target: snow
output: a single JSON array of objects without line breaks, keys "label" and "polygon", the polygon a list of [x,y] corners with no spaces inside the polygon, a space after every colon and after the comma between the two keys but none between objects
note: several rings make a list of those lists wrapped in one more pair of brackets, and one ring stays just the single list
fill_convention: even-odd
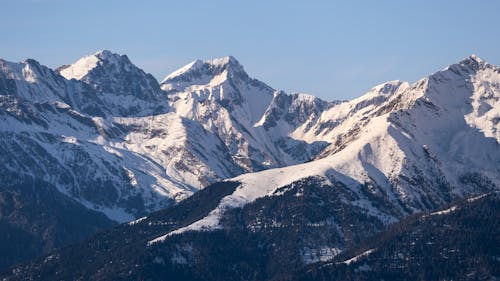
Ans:
[{"label": "snow", "polygon": [[71,65],[61,70],[60,73],[62,76],[69,80],[73,79],[80,80],[89,73],[92,69],[96,67],[100,61],[100,59],[94,53],[93,55],[89,55],[82,58],[77,61]]},{"label": "snow", "polygon": [[332,260],[335,256],[339,255],[342,251],[338,248],[324,247],[317,249],[304,248],[302,255],[302,258],[305,264],[309,264],[317,262],[324,262]]},{"label": "snow", "polygon": [[[433,212],[429,214],[430,216],[443,215],[448,214],[454,212],[458,210],[458,206],[451,206],[451,207],[444,210]],[[467,199],[467,202],[471,203],[476,201],[489,195],[488,194],[488,193],[484,194],[483,194],[476,196],[471,197]]]},{"label": "snow", "polygon": [[476,201],[489,195],[490,194],[483,194],[481,195],[472,197],[467,199],[467,202],[471,203]]},{"label": "snow", "polygon": [[196,60],[188,64],[173,72],[163,79],[161,83],[165,83],[164,82],[174,78],[182,75],[190,71],[195,71],[199,69],[203,64],[203,61],[196,59]]},{"label": "snow", "polygon": [[170,105],[177,115],[201,124],[206,131],[218,137],[229,150],[231,154],[230,165],[237,165],[235,169],[246,171],[253,171],[262,168],[254,166],[274,167],[281,165],[295,163],[282,159],[282,152],[278,150],[264,128],[254,126],[261,118],[273,97],[274,90],[259,81],[253,80],[245,73],[242,66],[233,57],[194,62],[168,76],[161,84],[163,90],[176,90],[169,93]]},{"label": "snow", "polygon": [[374,249],[370,249],[352,258],[342,262],[341,263],[348,265],[349,265],[356,262],[362,258],[367,256],[371,254],[376,250]]},{"label": "snow", "polygon": [[217,58],[210,60],[206,61],[208,64],[221,67],[229,64],[239,65],[239,62],[232,56],[226,56],[221,58]]},{"label": "snow", "polygon": [[457,206],[453,206],[447,209],[431,213],[430,215],[433,216],[437,215],[441,215],[448,214],[457,210],[458,208]]},{"label": "snow", "polygon": [[127,224],[131,226],[134,225],[135,225],[147,219],[146,215],[145,217],[142,217],[138,219],[128,222]]},{"label": "snow", "polygon": [[[479,71],[479,73],[471,79],[472,86],[474,90],[474,93],[471,98],[472,102],[471,103],[473,109],[471,113],[465,115],[465,119],[468,124],[480,130],[487,137],[495,138],[500,144],[500,82],[500,72],[498,72],[486,69]],[[479,60],[477,56],[475,60]]]},{"label": "snow", "polygon": [[62,139],[62,141],[67,143],[74,144],[78,144],[78,140],[74,137],[70,136],[64,136],[63,134]]},{"label": "snow", "polygon": [[[115,65],[119,65],[121,55],[115,54],[108,50],[102,50],[90,55],[88,55],[81,58],[74,63],[70,65],[62,67],[59,72],[62,76],[69,80],[74,79],[78,80],[82,80],[86,76],[95,68],[105,62]],[[124,65],[125,71],[130,71],[130,67],[128,65]]]},{"label": "snow", "polygon": [[128,222],[134,219],[134,216],[132,215],[123,208],[117,207],[100,207],[96,208],[89,203],[80,200],[80,204],[81,203],[88,208],[94,210],[98,211],[102,213],[108,217],[108,218],[117,222],[123,223],[124,222]]}]

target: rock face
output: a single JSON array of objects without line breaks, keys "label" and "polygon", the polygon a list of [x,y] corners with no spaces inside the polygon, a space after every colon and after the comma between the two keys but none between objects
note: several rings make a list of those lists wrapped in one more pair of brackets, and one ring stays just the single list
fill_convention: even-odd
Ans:
[{"label": "rock face", "polygon": [[[233,57],[204,61],[197,60],[169,75],[160,84],[132,64],[127,57],[103,51],[53,71],[31,60],[17,64],[0,61],[0,164],[2,181],[11,189],[28,179],[45,182],[65,197],[122,223],[176,203],[180,204],[128,225],[123,225],[92,240],[57,253],[58,259],[31,264],[28,272],[56,272],[72,279],[65,267],[79,259],[96,261],[86,266],[67,267],[87,279],[135,279],[160,277],[146,274],[151,270],[160,274],[217,280],[223,273],[238,279],[266,279],[284,274],[287,268],[328,260],[411,214],[436,209],[456,199],[498,190],[500,186],[500,138],[499,132],[500,69],[473,56],[414,83],[392,81],[375,87],[355,100],[327,102],[306,94],[287,95],[251,78]],[[242,262],[218,272],[211,271],[227,261],[206,259],[214,254]],[[103,269],[101,261],[109,259],[120,266]],[[223,179],[227,181],[212,186],[183,201],[194,192]]]}]

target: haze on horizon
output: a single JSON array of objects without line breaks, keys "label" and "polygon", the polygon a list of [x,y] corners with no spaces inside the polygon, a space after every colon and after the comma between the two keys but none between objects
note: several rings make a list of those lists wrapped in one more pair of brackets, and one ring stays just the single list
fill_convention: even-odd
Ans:
[{"label": "haze on horizon", "polygon": [[4,13],[0,19],[0,35],[3,42],[0,46],[0,58],[15,61],[33,58],[53,68],[76,61],[80,57],[105,49],[128,55],[135,64],[154,75],[160,81],[171,72],[196,59],[208,59],[230,55],[236,57],[250,75],[263,81],[275,88],[291,92],[306,92],[329,100],[354,98],[381,82],[398,79],[412,82],[474,53],[492,64],[500,64],[498,17],[500,1],[413,1],[409,2],[389,1],[366,3],[362,1],[317,1],[313,4],[300,1],[264,1],[241,3],[225,0],[205,2],[187,1],[106,1],[20,0],[14,1],[0,0],[0,4]]}]

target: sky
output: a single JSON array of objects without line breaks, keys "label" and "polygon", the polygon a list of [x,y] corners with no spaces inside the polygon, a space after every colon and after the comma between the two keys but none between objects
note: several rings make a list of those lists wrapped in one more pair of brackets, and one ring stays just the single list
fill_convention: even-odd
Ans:
[{"label": "sky", "polygon": [[135,0],[0,0],[0,58],[12,61],[21,61],[27,58],[33,58],[52,68],[71,63],[83,56],[105,49],[128,56],[132,62],[161,80],[171,72],[196,59],[207,59],[232,55],[244,66],[249,75],[263,81],[274,88],[290,92],[306,92],[328,100],[349,99],[359,96],[377,84],[396,79],[413,82],[473,54],[493,64],[500,65],[500,1],[494,0],[471,1],[459,0],[357,1],[325,1],[261,0],[247,1],[223,0],[199,1],[181,0],[173,1]]}]

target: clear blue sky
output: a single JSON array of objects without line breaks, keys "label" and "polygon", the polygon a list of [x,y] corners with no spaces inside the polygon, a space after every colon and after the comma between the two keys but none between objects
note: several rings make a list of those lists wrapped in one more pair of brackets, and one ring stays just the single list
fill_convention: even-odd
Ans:
[{"label": "clear blue sky", "polygon": [[160,79],[172,71],[197,58],[206,59],[228,55],[233,55],[244,65],[248,73],[275,88],[293,92],[308,92],[326,99],[347,99],[358,96],[376,84],[395,79],[414,81],[474,53],[494,64],[500,65],[500,1],[425,0],[415,1],[291,1],[183,0],[172,1],[88,0],[83,1],[59,0],[0,0],[0,57],[12,61],[20,61],[29,57],[51,67],[70,63],[82,56],[104,48],[128,55],[134,63]]}]

